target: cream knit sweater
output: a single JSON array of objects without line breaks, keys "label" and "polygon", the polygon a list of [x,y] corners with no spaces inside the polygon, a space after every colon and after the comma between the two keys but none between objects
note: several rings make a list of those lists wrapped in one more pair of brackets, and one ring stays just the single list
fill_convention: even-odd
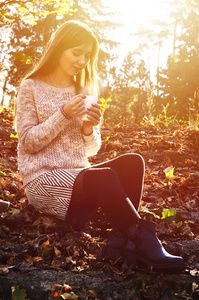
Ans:
[{"label": "cream knit sweater", "polygon": [[59,169],[79,169],[89,167],[88,157],[97,153],[101,145],[101,138],[98,128],[93,127],[93,134],[86,136],[82,133],[82,122],[80,118],[73,118],[69,120],[63,116],[60,110],[61,105],[70,100],[75,94],[75,87],[57,88],[37,79],[26,79],[21,86],[17,99],[17,129],[19,141],[18,144],[18,163],[21,177],[25,186],[39,176],[48,171]]}]

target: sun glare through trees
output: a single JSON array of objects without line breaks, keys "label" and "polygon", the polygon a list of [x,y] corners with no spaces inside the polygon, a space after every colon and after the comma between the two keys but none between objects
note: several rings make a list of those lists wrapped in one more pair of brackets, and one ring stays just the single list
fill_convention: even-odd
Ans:
[{"label": "sun glare through trees", "polygon": [[198,93],[199,86],[198,81],[199,72],[198,47],[199,2],[195,0],[153,0],[127,1],[102,0],[72,1],[66,0],[60,1],[56,0],[46,1],[35,0],[34,5],[30,2],[24,0],[15,2],[11,1],[0,1],[1,12],[0,17],[1,32],[0,39],[0,105],[13,108],[17,90],[20,80],[40,57],[41,51],[56,28],[62,23],[68,20],[73,19],[85,22],[95,31],[99,39],[101,51],[100,52],[98,68],[103,87],[102,97],[107,109],[104,114],[105,121],[114,124],[130,124],[143,122],[143,119],[153,123],[164,117],[175,122],[184,121],[185,125],[198,123],[199,100]]},{"label": "sun glare through trees", "polygon": [[[0,0],[0,299],[39,299],[58,300],[63,299],[124,300],[163,299],[194,300],[199,299],[199,123],[199,0]],[[55,91],[56,87],[51,87],[48,93],[50,100],[39,105],[47,111],[46,104],[56,103],[55,112],[57,127],[61,130],[55,135],[55,125],[50,116],[42,125],[46,113],[41,112],[41,121],[37,120],[37,106],[34,110],[35,94],[41,101],[47,98],[39,92],[28,92],[32,102],[20,107],[29,124],[21,134],[14,129],[14,109],[21,80],[39,60],[42,52],[55,30],[68,20],[77,20],[88,25],[98,37],[100,48],[98,63],[100,83],[99,98],[103,117],[100,126],[102,141],[101,147],[95,155],[87,159],[93,165],[108,161],[124,154],[133,153],[140,154],[145,160],[145,170],[143,191],[139,213],[141,218],[155,223],[158,238],[169,253],[183,257],[186,264],[186,270],[176,272],[156,271],[150,266],[127,264],[125,254],[114,260],[104,257],[104,251],[108,238],[116,234],[116,248],[123,244],[118,233],[100,208],[94,213],[90,221],[86,211],[85,223],[77,230],[65,222],[46,214],[42,214],[29,203],[17,162],[17,152],[22,134],[28,152],[31,148],[26,139],[28,135],[30,143],[36,143],[44,163],[49,156],[44,154],[47,145],[42,149],[38,147],[51,139],[58,145],[57,137],[62,136],[64,151],[71,153],[66,140],[72,140],[73,130],[68,137],[61,125],[71,129],[71,120],[65,120],[59,111],[63,101]],[[95,134],[87,138],[74,130],[76,136],[89,145],[96,138]],[[33,158],[38,155],[34,151],[29,160],[21,160],[30,174],[29,163],[34,167]],[[53,125],[44,131],[43,138],[39,139],[37,134],[48,121]],[[65,162],[67,159],[60,160],[60,152],[58,148],[53,164],[56,168],[57,160]],[[77,209],[84,222],[84,205]],[[75,141],[72,148],[84,154]],[[72,120],[82,129],[80,119]],[[132,172],[132,167],[129,172],[124,172],[125,176]],[[137,179],[132,186],[137,187]],[[139,177],[136,169],[135,178]],[[118,221],[124,222],[119,216]]]}]

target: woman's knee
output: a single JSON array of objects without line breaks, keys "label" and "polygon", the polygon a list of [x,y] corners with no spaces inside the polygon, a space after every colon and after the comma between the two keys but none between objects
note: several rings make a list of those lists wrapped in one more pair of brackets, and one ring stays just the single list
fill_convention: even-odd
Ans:
[{"label": "woman's knee", "polygon": [[88,169],[91,171],[92,175],[95,174],[97,174],[97,176],[104,177],[109,176],[113,176],[117,175],[116,171],[110,167],[106,166],[108,167],[98,168],[94,168]]},{"label": "woman's knee", "polygon": [[143,158],[140,154],[134,153],[128,153],[124,154],[118,157],[118,160],[119,158],[122,164],[133,165],[140,166],[144,167],[145,165],[144,159]]},{"label": "woman's knee", "polygon": [[84,175],[84,180],[91,182],[95,182],[96,180],[101,182],[106,182],[110,180],[114,179],[118,176],[116,171],[110,167],[96,168],[92,167],[87,170]]}]

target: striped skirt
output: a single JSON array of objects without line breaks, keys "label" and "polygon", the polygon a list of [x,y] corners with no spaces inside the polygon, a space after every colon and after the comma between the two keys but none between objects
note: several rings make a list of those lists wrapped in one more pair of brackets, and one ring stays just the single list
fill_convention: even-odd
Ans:
[{"label": "striped skirt", "polygon": [[38,177],[27,185],[25,189],[30,204],[34,206],[39,212],[49,214],[59,219],[64,220],[69,207],[72,195],[74,183],[77,176],[81,171],[83,169],[59,169],[57,170],[49,171]]}]

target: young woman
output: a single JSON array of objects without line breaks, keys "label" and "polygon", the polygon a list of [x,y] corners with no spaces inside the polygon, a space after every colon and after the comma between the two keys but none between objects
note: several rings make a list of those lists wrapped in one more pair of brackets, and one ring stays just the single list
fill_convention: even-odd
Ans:
[{"label": "young woman", "polygon": [[96,94],[97,80],[96,67],[98,52],[98,42],[94,34],[86,25],[73,21],[69,21],[64,24],[56,31],[39,63],[31,73],[22,82],[17,99],[17,128],[19,140],[18,151],[18,160],[20,173],[26,190],[27,196],[31,204],[42,213],[46,213],[71,223],[79,219],[80,215],[87,216],[100,206],[110,221],[121,233],[121,237],[107,241],[106,255],[112,258],[123,255],[131,262],[137,263],[141,262],[148,266],[152,266],[157,269],[183,269],[185,266],[182,258],[168,254],[163,248],[155,234],[154,224],[140,218],[138,211],[142,193],[144,172],[144,162],[141,156],[137,154],[127,154],[101,164],[91,166],[88,161],[88,157],[96,154],[100,147],[101,141],[99,130],[99,124],[101,116],[100,105],[95,103],[86,111],[89,121],[82,121],[81,116],[85,114],[84,103],[85,94]]}]

